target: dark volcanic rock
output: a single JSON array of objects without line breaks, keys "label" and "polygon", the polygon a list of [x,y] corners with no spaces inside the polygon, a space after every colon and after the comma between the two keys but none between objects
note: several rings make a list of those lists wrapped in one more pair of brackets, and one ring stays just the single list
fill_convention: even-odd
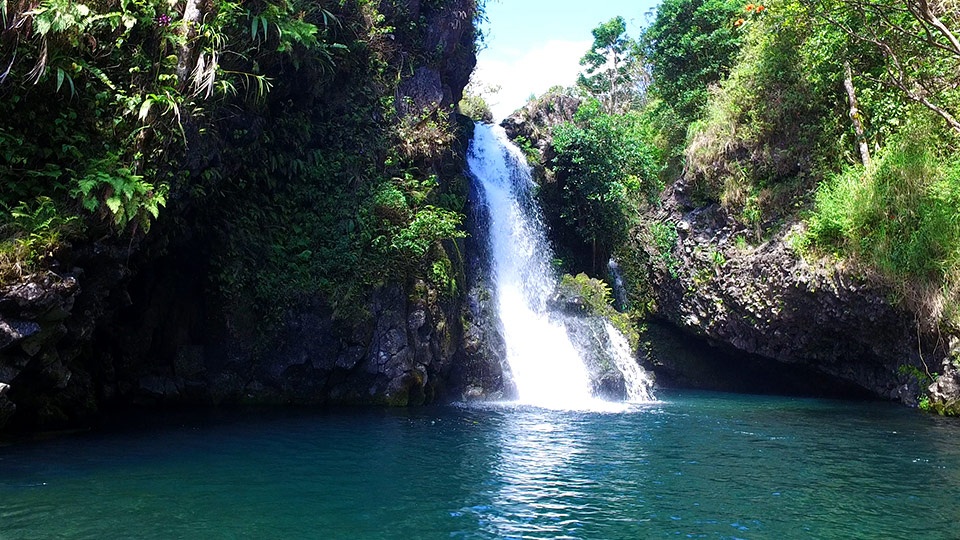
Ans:
[{"label": "dark volcanic rock", "polygon": [[399,104],[400,112],[405,115],[417,115],[425,112],[430,113],[438,109],[444,97],[443,89],[440,74],[437,70],[429,67],[420,67],[408,78],[401,83],[399,91],[409,98]]},{"label": "dark volcanic rock", "polygon": [[474,10],[474,0],[453,0],[441,9],[429,8],[416,1],[407,1],[404,9],[398,10],[388,2],[382,2],[385,13],[399,17],[398,24],[416,25],[423,28],[423,35],[418,37],[422,41],[421,48],[429,53],[429,62],[406,75],[399,88],[399,93],[403,98],[396,103],[402,115],[425,116],[439,109],[448,110],[461,100],[463,91],[476,64],[474,47],[475,29],[469,16]]},{"label": "dark volcanic rock", "polygon": [[574,308],[554,313],[554,319],[563,324],[573,344],[581,352],[590,380],[594,396],[611,401],[622,401],[628,398],[626,383],[623,374],[617,367],[616,360],[612,355],[612,346],[604,325],[604,318],[584,312],[578,312]]},{"label": "dark volcanic rock", "polygon": [[[488,225],[490,216],[484,204],[471,204],[471,211],[467,216],[467,229],[472,233],[465,239],[467,291],[460,318],[463,324],[463,332],[451,374],[451,386],[449,398],[456,400],[502,400],[516,397],[516,390],[512,385],[502,328],[496,309],[490,264]],[[474,182],[469,193],[471,202],[482,200]]]},{"label": "dark volcanic rock", "polygon": [[944,359],[941,366],[940,375],[934,383],[929,386],[928,391],[929,404],[931,409],[943,415],[960,416],[960,345],[955,345],[952,349],[950,355]]},{"label": "dark volcanic rock", "polygon": [[546,161],[550,159],[549,149],[552,138],[551,133],[554,127],[563,123],[572,121],[581,103],[579,98],[559,92],[549,92],[528,103],[501,122],[501,126],[512,140],[523,137],[540,150]]},{"label": "dark volcanic rock", "polygon": [[717,205],[696,208],[684,197],[682,181],[667,191],[659,221],[677,229],[678,239],[671,253],[674,260],[671,269],[660,257],[653,257],[652,276],[659,317],[696,336],[774,361],[799,365],[861,387],[878,397],[914,403],[919,390],[914,378],[903,374],[903,364],[923,369],[923,361],[944,357],[944,351],[935,334],[918,330],[914,314],[890,302],[892,291],[856,272],[804,261],[788,245],[789,236],[798,232],[800,225],[784,226],[779,234],[755,247],[736,242],[737,236],[749,237],[752,233],[738,225]]},{"label": "dark volcanic rock", "polygon": [[[73,276],[61,276],[50,272],[26,276],[22,282],[0,289],[0,430],[13,417],[19,402],[43,403],[54,417],[64,414],[46,399],[46,393],[62,394],[70,385],[74,373],[68,366],[76,355],[76,348],[64,347],[73,343],[62,343],[69,332],[63,321],[71,315],[80,287]],[[84,377],[78,377],[74,383],[81,381]]]}]

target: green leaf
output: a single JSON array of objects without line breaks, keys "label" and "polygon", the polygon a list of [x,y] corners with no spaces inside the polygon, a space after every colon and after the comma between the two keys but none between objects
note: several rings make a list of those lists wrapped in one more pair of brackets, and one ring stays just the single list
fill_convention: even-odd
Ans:
[{"label": "green leaf", "polygon": [[119,214],[121,207],[121,202],[120,197],[112,196],[106,199],[105,203],[109,210],[115,215]]},{"label": "green leaf", "polygon": [[61,88],[64,81],[66,81],[70,88],[70,96],[72,97],[76,96],[76,92],[74,84],[72,77],[61,68],[57,68],[57,82],[56,91],[59,92]]},{"label": "green leaf", "polygon": [[141,121],[145,120],[148,115],[153,102],[152,98],[147,98],[141,105],[138,116]]},{"label": "green leaf", "polygon": [[41,16],[46,10],[44,9],[39,9],[31,13],[35,16],[33,21],[34,29],[39,35],[45,35],[51,30],[51,21],[49,17]]}]

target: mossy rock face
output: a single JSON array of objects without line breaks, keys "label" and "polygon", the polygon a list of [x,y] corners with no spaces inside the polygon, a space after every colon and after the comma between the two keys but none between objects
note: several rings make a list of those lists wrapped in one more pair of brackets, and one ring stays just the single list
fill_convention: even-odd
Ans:
[{"label": "mossy rock face", "polygon": [[930,405],[932,411],[942,416],[960,416],[960,402],[956,401],[949,403],[936,403]]},{"label": "mossy rock face", "polygon": [[417,372],[410,372],[398,381],[394,381],[390,386],[398,386],[397,390],[389,389],[383,397],[385,404],[392,407],[418,406],[426,404],[426,394],[422,377]]},{"label": "mossy rock face", "polygon": [[928,389],[928,396],[922,402],[922,408],[936,413],[943,416],[960,416],[960,369],[957,365],[957,360],[960,356],[956,354],[943,363],[943,372]]},{"label": "mossy rock face", "polygon": [[629,314],[619,312],[614,308],[612,290],[604,281],[590,277],[582,273],[575,276],[567,275],[563,276],[554,297],[548,301],[551,308],[562,313],[573,316],[596,316],[609,322],[626,337],[633,352],[637,351],[639,344],[639,334]]}]

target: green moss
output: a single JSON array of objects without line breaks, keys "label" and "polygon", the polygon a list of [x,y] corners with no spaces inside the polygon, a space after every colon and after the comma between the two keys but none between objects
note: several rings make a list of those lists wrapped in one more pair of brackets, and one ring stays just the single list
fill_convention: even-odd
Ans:
[{"label": "green moss", "polygon": [[955,417],[960,416],[960,400],[955,400],[951,402],[945,402],[938,400],[932,400],[929,396],[925,395],[919,399],[918,407],[925,412],[937,414],[943,416]]},{"label": "green moss", "polygon": [[633,351],[637,350],[640,336],[633,319],[630,314],[618,312],[613,306],[611,290],[608,284],[601,280],[592,278],[582,273],[575,276],[567,274],[562,276],[559,288],[561,295],[577,299],[582,302],[588,313],[607,319],[612,325],[626,337]]}]

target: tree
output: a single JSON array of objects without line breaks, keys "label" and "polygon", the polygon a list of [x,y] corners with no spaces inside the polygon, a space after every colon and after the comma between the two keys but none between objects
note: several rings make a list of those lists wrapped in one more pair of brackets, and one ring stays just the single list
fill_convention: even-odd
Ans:
[{"label": "tree", "polygon": [[591,48],[580,60],[580,65],[586,66],[586,74],[581,73],[578,79],[578,85],[590,94],[600,100],[605,110],[610,113],[623,112],[637,93],[634,81],[643,70],[637,71],[639,47],[626,33],[626,23],[623,17],[617,16],[593,29],[594,42]]},{"label": "tree", "polygon": [[664,102],[671,104],[682,119],[688,122],[697,118],[707,100],[707,87],[718,81],[728,73],[740,44],[740,34],[733,25],[733,21],[743,8],[743,3],[735,0],[663,0],[658,9],[655,21],[643,34],[642,40],[647,60],[651,63],[654,88]]},{"label": "tree", "polygon": [[920,0],[819,0],[814,5],[814,14],[840,28],[850,36],[863,43],[873,44],[886,58],[885,71],[879,82],[897,90],[909,99],[925,107],[939,116],[955,131],[960,133],[960,121],[957,117],[960,81],[960,42],[955,31],[949,27],[960,24],[960,10],[955,2]]},{"label": "tree", "polygon": [[585,101],[578,111],[573,122],[564,123],[555,128],[552,141],[555,155],[551,162],[559,189],[560,218],[564,223],[589,250],[591,271],[596,272],[598,262],[604,262],[616,246],[626,243],[639,204],[646,198],[650,198],[659,189],[658,172],[660,157],[655,147],[648,142],[651,137],[639,113],[605,114],[598,99]]},{"label": "tree", "polygon": [[493,115],[485,96],[495,95],[500,91],[500,87],[495,85],[483,85],[479,80],[472,76],[468,84],[464,89],[462,98],[458,105],[459,112],[475,121],[481,121],[491,123],[493,122]]}]

